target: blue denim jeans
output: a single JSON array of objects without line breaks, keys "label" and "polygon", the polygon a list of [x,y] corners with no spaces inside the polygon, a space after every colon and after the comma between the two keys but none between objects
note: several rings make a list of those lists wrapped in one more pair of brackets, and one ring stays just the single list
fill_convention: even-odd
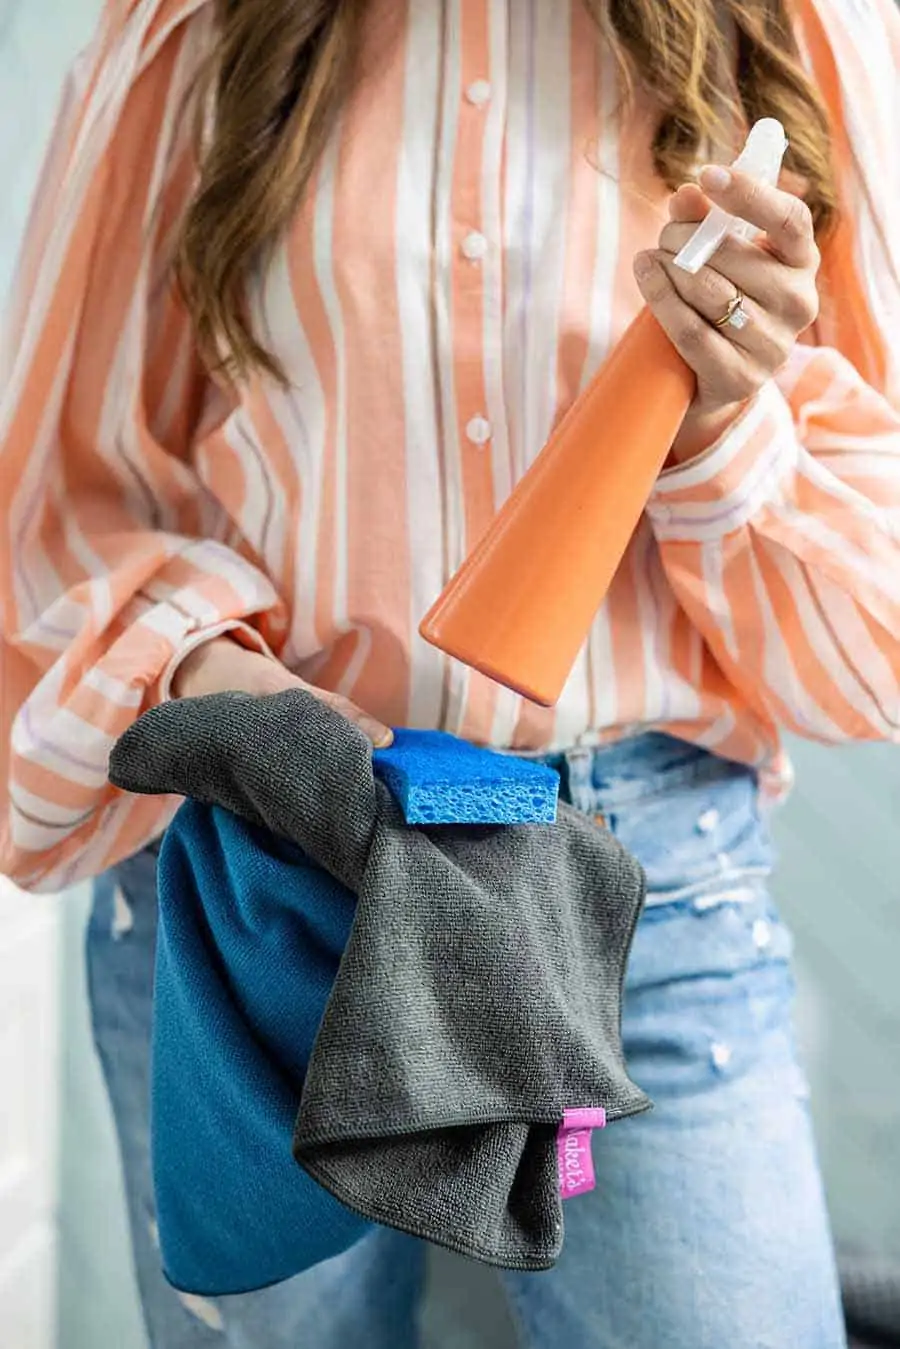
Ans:
[{"label": "blue denim jeans", "polygon": [[[573,752],[557,760],[566,797],[589,814],[601,816],[647,870],[650,893],[636,936],[627,979],[622,1033],[631,1074],[655,1101],[656,1110],[594,1136],[597,1190],[566,1203],[566,1244],[561,1260],[551,1273],[501,1275],[523,1349],[839,1349],[845,1344],[832,1250],[810,1123],[806,1085],[798,1066],[792,1030],[791,942],[766,890],[773,857],[752,773],[664,736],[646,735],[597,752]],[[377,1229],[350,1252],[281,1286],[239,1298],[187,1303],[163,1281],[155,1245],[147,1115],[152,979],[156,916],[155,857],[146,852],[100,880],[87,940],[94,1028],[119,1135],[140,1291],[153,1349],[345,1349],[415,1349],[425,1266],[423,1245],[388,1229]]]}]

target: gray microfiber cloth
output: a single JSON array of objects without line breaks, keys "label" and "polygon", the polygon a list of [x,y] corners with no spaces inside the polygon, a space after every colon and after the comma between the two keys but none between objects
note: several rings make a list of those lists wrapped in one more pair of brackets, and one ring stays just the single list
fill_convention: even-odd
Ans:
[{"label": "gray microfiber cloth", "polygon": [[846,1321],[849,1333],[870,1349],[897,1349],[900,1344],[900,1261],[888,1255],[880,1255],[869,1252],[845,1252],[839,1255],[839,1270]]},{"label": "gray microfiber cloth", "polygon": [[650,1102],[626,1075],[620,1032],[623,975],[644,893],[643,871],[610,834],[564,805],[555,825],[409,827],[389,790],[373,773],[371,746],[358,729],[302,690],[259,699],[236,693],[168,703],[147,713],[119,740],[110,760],[110,780],[128,792],[180,794],[224,809],[291,842],[358,897],[351,931],[311,1054],[296,1117],[294,1157],[318,1183],[355,1212],[497,1265],[523,1269],[549,1268],[560,1253],[563,1231],[556,1135],[566,1109],[603,1107],[610,1122],[643,1111]]}]

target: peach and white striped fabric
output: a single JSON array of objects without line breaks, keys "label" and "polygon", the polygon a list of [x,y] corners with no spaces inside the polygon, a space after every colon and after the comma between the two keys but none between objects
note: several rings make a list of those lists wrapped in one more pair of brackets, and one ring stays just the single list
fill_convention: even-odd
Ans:
[{"label": "peach and white striped fabric", "polygon": [[786,777],[779,727],[831,741],[897,736],[900,602],[900,23],[891,0],[797,0],[802,40],[833,114],[846,211],[823,270],[824,314],[813,338],[724,440],[696,462],[664,474],[557,710],[546,714],[448,662],[416,638],[416,623],[639,307],[630,258],[657,239],[668,195],[651,170],[648,110],[617,126],[615,74],[578,0],[373,0],[364,47],[367,67],[323,162],[312,193],[251,299],[257,329],[288,369],[290,393],[263,379],[227,395],[205,377],[167,277],[172,235],[194,180],[182,99],[211,34],[211,0],[113,0],[95,43],[73,72],[27,234],[0,393],[2,770],[7,799],[0,868],[27,888],[59,888],[136,850],[163,828],[176,803],[119,797],[105,781],[109,747],[131,720],[165,693],[174,665],[192,645],[222,630],[270,648],[303,676],[349,695],[389,722],[442,727],[492,745],[528,750],[595,743],[643,727],[664,728],[760,767],[775,790]]}]

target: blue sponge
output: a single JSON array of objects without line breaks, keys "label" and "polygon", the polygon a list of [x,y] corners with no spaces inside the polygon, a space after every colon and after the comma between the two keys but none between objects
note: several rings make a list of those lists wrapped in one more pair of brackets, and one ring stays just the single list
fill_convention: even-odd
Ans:
[{"label": "blue sponge", "polygon": [[448,734],[434,731],[397,730],[392,747],[374,752],[375,771],[400,803],[408,824],[448,825],[453,824],[519,824],[552,823],[556,821],[559,775],[548,766],[475,747]]}]

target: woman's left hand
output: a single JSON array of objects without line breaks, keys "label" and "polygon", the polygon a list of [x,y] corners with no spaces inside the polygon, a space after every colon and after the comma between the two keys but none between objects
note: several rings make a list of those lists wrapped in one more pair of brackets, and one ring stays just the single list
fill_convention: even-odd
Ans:
[{"label": "woman's left hand", "polygon": [[[782,190],[759,185],[742,173],[712,168],[703,171],[701,185],[685,184],[670,202],[670,223],[662,230],[658,249],[638,254],[633,268],[642,296],[679,352],[697,376],[697,395],[671,452],[678,463],[694,457],[717,441],[765,383],[784,366],[798,337],[815,321],[818,313],[817,275],[820,261],[810,211],[800,198]],[[765,237],[760,244],[729,237],[695,277],[674,265],[674,258],[713,204],[761,229]],[[744,327],[716,326],[740,291],[747,320]]]}]

